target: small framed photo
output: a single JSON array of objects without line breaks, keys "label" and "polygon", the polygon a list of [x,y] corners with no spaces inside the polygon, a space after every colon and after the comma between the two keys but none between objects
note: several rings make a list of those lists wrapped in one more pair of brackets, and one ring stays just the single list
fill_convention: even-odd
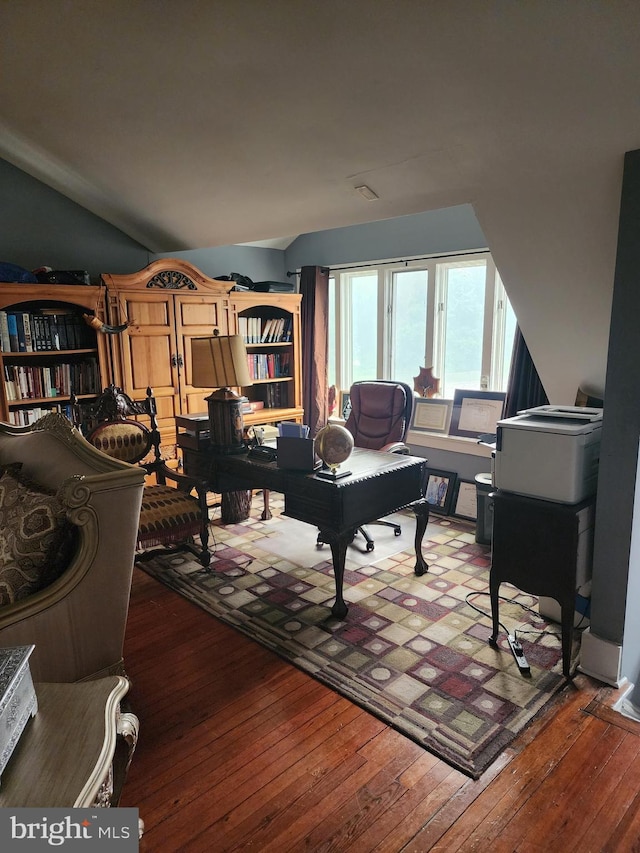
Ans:
[{"label": "small framed photo", "polygon": [[457,482],[452,503],[452,515],[459,518],[473,521],[477,521],[477,490],[475,481],[471,481],[460,479]]},{"label": "small framed photo", "polygon": [[456,390],[454,394],[453,409],[449,434],[478,439],[480,435],[491,435],[497,433],[497,422],[502,418],[505,400],[505,392],[499,392],[468,390]]},{"label": "small framed photo", "polygon": [[425,498],[430,505],[430,511],[440,514],[446,515],[450,514],[457,474],[454,472],[429,469],[429,473]]},{"label": "small framed photo", "polygon": [[453,408],[453,400],[426,398],[414,398],[414,405],[410,429],[419,432],[441,433],[448,434]]},{"label": "small framed photo", "polygon": [[350,391],[340,391],[340,415],[346,422],[351,412]]}]

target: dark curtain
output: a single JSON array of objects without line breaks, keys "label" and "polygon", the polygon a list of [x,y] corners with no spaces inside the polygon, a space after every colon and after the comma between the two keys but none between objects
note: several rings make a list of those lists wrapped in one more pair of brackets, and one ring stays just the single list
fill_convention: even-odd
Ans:
[{"label": "dark curtain", "polygon": [[302,376],[304,421],[309,427],[312,438],[326,424],[328,416],[327,367],[328,357],[328,293],[329,269],[313,266],[304,266],[301,271],[300,290],[302,295],[301,312],[302,342]]},{"label": "dark curtain", "polygon": [[545,392],[523,336],[518,325],[515,334],[512,359],[506,394],[504,418],[514,417],[519,410],[548,404],[549,400]]}]

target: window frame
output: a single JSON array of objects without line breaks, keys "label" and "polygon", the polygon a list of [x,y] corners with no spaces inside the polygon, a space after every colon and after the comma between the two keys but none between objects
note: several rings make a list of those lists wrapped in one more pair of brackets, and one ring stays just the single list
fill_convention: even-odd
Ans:
[{"label": "window frame", "polygon": [[[330,377],[329,384],[335,384],[339,390],[349,389],[353,381],[352,363],[351,308],[353,301],[353,283],[359,275],[377,275],[376,295],[377,303],[377,349],[376,353],[377,379],[392,379],[396,331],[397,280],[394,274],[414,270],[426,272],[427,284],[424,354],[424,366],[432,366],[436,377],[444,356],[444,324],[446,320],[446,294],[443,271],[461,264],[485,263],[485,285],[480,390],[505,391],[508,376],[503,376],[505,347],[513,345],[504,338],[506,325],[508,297],[491,253],[487,250],[433,256],[428,258],[400,259],[342,265],[331,272],[330,278],[334,280],[335,311],[332,323],[335,333],[335,357],[336,377]],[[416,364],[416,373],[421,365]]]}]

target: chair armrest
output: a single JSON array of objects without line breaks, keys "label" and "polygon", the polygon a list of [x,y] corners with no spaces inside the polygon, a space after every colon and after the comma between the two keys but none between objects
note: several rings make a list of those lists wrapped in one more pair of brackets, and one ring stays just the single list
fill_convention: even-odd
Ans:
[{"label": "chair armrest", "polygon": [[145,468],[147,468],[149,474],[156,474],[159,483],[167,479],[176,483],[179,490],[188,492],[195,488],[199,493],[207,490],[207,483],[205,479],[181,473],[172,468],[165,463],[155,463]]},{"label": "chair armrest", "polygon": [[405,455],[410,455],[410,449],[407,445],[402,442],[392,442],[380,448],[380,451],[395,453]]}]

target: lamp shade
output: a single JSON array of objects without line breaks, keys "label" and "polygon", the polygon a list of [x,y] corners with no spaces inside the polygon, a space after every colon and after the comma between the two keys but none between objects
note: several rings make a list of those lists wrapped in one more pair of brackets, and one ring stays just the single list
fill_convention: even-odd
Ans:
[{"label": "lamp shade", "polygon": [[226,388],[232,386],[247,386],[253,384],[249,373],[246,348],[240,335],[193,338],[191,342],[192,372],[191,382],[193,386],[203,388]]}]

